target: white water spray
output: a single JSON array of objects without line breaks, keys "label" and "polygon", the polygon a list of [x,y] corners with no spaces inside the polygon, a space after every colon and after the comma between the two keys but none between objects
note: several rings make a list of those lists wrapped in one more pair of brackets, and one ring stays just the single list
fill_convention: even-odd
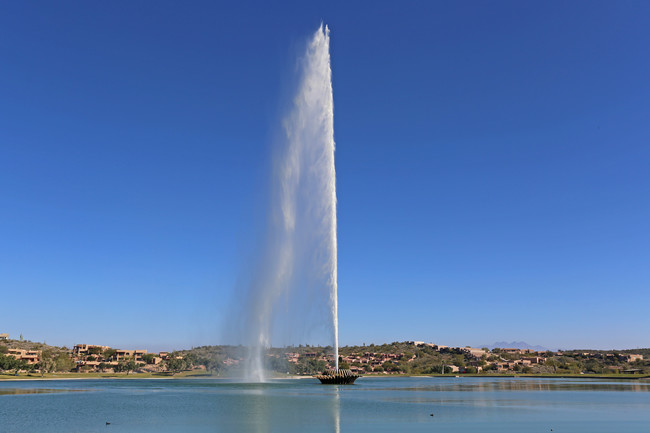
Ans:
[{"label": "white water spray", "polygon": [[260,261],[253,270],[243,314],[246,344],[251,349],[247,372],[249,380],[264,381],[264,350],[271,345],[272,335],[287,338],[308,337],[313,330],[324,327],[329,329],[334,350],[335,365],[338,370],[337,238],[336,193],[334,154],[335,147],[333,129],[333,104],[329,44],[329,28],[321,26],[308,44],[300,65],[300,75],[293,104],[283,123],[284,137],[274,164],[272,201],[266,239],[262,247]]}]

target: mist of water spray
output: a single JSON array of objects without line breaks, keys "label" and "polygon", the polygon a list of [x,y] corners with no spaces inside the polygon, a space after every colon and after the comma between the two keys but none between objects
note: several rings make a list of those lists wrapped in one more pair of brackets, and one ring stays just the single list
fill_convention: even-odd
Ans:
[{"label": "mist of water spray", "polygon": [[330,335],[329,344],[333,344],[335,362],[338,369],[337,241],[336,194],[334,157],[333,104],[329,44],[329,29],[321,25],[308,44],[301,60],[298,84],[292,105],[283,122],[283,138],[278,147],[273,169],[273,190],[266,237],[260,246],[261,257],[254,267],[250,281],[245,288],[247,292],[243,316],[245,343],[251,350],[246,372],[250,381],[264,381],[264,350],[272,344],[272,337],[305,338],[314,330],[325,327]]}]

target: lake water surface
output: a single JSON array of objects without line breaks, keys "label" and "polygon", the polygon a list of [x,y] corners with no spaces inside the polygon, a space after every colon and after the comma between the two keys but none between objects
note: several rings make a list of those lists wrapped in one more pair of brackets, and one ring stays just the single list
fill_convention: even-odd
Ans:
[{"label": "lake water surface", "polygon": [[245,384],[216,379],[124,380],[0,381],[0,432],[86,433],[153,432],[485,432],[608,432],[650,432],[650,381],[623,380],[504,378],[375,378],[363,377],[353,386],[323,386],[314,379],[280,380],[262,384]]}]

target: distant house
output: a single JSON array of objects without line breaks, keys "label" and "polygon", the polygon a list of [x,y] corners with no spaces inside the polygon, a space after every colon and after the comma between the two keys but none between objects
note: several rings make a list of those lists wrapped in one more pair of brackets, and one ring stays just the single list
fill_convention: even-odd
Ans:
[{"label": "distant house", "polygon": [[605,369],[606,369],[613,373],[620,373],[623,369],[623,367],[619,366],[606,366]]},{"label": "distant house", "polygon": [[9,340],[9,334],[7,333],[0,333],[0,340]]},{"label": "distant house", "polygon": [[102,353],[111,348],[108,346],[93,345],[83,344],[78,344],[74,346],[74,347],[72,352],[74,356],[81,357],[89,355],[92,349],[98,349]]},{"label": "distant house", "polygon": [[[407,341],[404,343],[408,344],[413,345],[417,347],[430,347],[434,349],[435,350],[437,350],[439,346],[433,343],[426,343],[423,341]],[[440,346],[443,347],[447,347],[445,346]]]},{"label": "distant house", "polygon": [[544,363],[545,359],[546,358],[540,357],[524,357],[521,359],[524,364],[540,364]]},{"label": "distant house", "polygon": [[108,370],[113,371],[118,364],[119,363],[114,361],[110,362],[90,361],[77,361],[75,368],[77,372],[82,372],[99,371],[101,365],[104,371]]},{"label": "distant house", "polygon": [[462,349],[462,351],[466,353],[472,357],[477,359],[481,359],[487,353],[482,349],[468,347]]},{"label": "distant house", "polygon": [[294,363],[298,363],[298,360],[300,356],[299,353],[285,353],[285,355],[287,358],[288,362]]},{"label": "distant house", "polygon": [[132,359],[137,362],[143,362],[142,355],[147,354],[147,350],[125,350],[119,349],[115,351],[112,357],[112,360],[117,361],[128,359]]},{"label": "distant house", "polygon": [[41,350],[31,350],[13,349],[9,349],[7,355],[13,357],[18,360],[26,361],[30,365],[37,364],[40,360]]}]

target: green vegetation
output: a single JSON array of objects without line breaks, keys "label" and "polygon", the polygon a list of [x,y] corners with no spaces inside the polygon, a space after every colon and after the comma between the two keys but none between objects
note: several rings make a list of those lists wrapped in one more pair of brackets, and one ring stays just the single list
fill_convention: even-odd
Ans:
[{"label": "green vegetation", "polygon": [[[394,342],[389,344],[340,347],[339,353],[339,368],[351,369],[356,373],[364,375],[475,375],[592,377],[640,378],[650,376],[650,349],[607,351],[578,350],[559,352],[528,353],[509,349],[482,349],[438,347],[432,344],[415,344],[411,342]],[[9,340],[0,342],[0,378],[19,377],[56,377],[76,375],[80,377],[169,377],[240,376],[245,373],[248,349],[242,346],[205,346],[164,354],[145,354],[141,356],[116,360],[116,350],[89,346],[87,353],[74,355],[66,347],[56,347],[28,341]],[[335,366],[331,347],[300,345],[293,347],[267,349],[264,359],[266,369],[277,376],[298,375],[313,375]],[[19,350],[31,352],[19,355]]]},{"label": "green vegetation", "polygon": [[16,376],[20,370],[31,370],[31,368],[26,361],[22,360],[18,360],[11,356],[0,354],[0,371],[9,371],[13,370]]},{"label": "green vegetation", "polygon": [[113,367],[113,370],[117,373],[124,372],[128,375],[129,373],[134,371],[134,370],[140,366],[145,365],[136,363],[133,359],[129,359],[131,360],[123,360],[119,361],[117,365]]}]

